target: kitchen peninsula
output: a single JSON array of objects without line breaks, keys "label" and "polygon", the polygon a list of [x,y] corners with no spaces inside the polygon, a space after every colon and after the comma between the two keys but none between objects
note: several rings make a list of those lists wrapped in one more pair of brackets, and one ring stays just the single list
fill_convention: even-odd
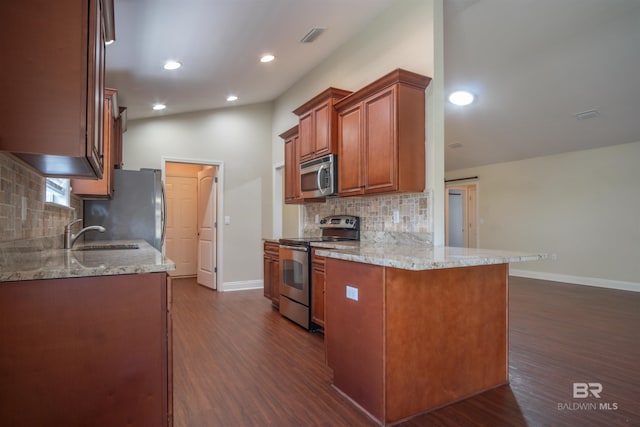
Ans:
[{"label": "kitchen peninsula", "polygon": [[145,241],[104,242],[99,246],[78,246],[74,249],[48,249],[30,250],[4,247],[0,249],[0,389],[0,419],[7,425],[83,425],[106,426],[131,424],[135,425],[168,426],[171,419],[171,288],[166,272],[175,268],[173,263]]},{"label": "kitchen peninsula", "polygon": [[543,260],[547,255],[463,248],[435,247],[415,245],[387,245],[362,243],[359,247],[317,248],[318,255],[326,257],[326,304],[325,339],[328,365],[333,371],[333,385],[382,425],[388,425],[508,383],[508,262]]}]

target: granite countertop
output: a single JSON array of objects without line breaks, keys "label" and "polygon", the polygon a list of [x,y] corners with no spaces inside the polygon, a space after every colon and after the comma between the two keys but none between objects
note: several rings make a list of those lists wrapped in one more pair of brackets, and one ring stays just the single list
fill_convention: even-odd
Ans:
[{"label": "granite countertop", "polygon": [[262,241],[263,240],[265,242],[275,243],[279,243],[279,239],[277,238],[263,237]]},{"label": "granite countertop", "polygon": [[543,260],[547,258],[547,254],[518,252],[498,250],[479,249],[450,247],[434,247],[426,245],[399,245],[361,242],[359,246],[355,244],[348,248],[344,245],[338,247],[317,249],[315,254],[325,257],[410,270],[424,270],[506,263]]},{"label": "granite countertop", "polygon": [[[0,282],[79,277],[151,273],[170,271],[176,268],[174,263],[145,241],[137,241],[101,241],[75,245],[73,250],[63,249],[48,249],[33,251],[0,251]],[[112,249],[80,250],[86,246],[103,246],[106,245],[138,245],[138,249]]]}]

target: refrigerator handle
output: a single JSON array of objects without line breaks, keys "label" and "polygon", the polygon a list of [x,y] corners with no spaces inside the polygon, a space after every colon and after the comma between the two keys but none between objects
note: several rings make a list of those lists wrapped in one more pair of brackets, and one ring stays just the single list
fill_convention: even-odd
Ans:
[{"label": "refrigerator handle", "polygon": [[162,201],[161,224],[162,229],[161,236],[161,245],[160,250],[164,253],[164,245],[166,230],[166,215],[167,211],[166,198],[164,182],[161,181],[161,193]]}]

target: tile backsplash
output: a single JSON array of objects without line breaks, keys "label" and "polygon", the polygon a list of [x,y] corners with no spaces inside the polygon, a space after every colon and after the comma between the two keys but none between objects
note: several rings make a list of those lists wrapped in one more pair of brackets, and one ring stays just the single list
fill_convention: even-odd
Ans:
[{"label": "tile backsplash", "polygon": [[[45,178],[9,154],[0,153],[0,243],[24,239],[35,239],[56,237],[60,236],[60,244],[61,246],[64,226],[82,212],[82,200],[74,196],[71,197],[71,208],[64,207],[49,203],[45,203]],[[27,208],[23,220],[23,206]],[[26,204],[22,203],[24,197]]]},{"label": "tile backsplash", "polygon": [[[362,240],[381,240],[385,234],[396,235],[400,234],[416,236],[420,241],[432,242],[433,226],[431,207],[431,193],[427,191],[422,193],[408,193],[374,196],[338,198],[330,198],[322,203],[313,203],[305,204],[303,210],[303,235],[320,235],[320,230],[315,217],[322,218],[329,215],[338,215],[343,214],[359,216],[361,221],[361,230]],[[399,222],[394,222],[394,211],[398,211],[399,217]]]}]

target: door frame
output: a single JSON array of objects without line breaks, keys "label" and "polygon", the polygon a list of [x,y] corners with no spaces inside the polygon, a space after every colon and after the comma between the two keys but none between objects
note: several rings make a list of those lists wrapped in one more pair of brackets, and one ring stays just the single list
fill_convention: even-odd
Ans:
[{"label": "door frame", "polygon": [[[465,197],[463,201],[463,209],[465,218],[465,247],[468,247],[470,238],[468,231],[469,229],[468,225],[470,220],[475,224],[475,233],[476,247],[480,249],[480,235],[479,196],[479,181],[471,181],[461,183],[453,182],[445,184],[445,190],[444,194],[445,204],[445,213],[444,217],[445,221],[445,246],[449,246],[449,190],[454,189],[465,190]],[[470,188],[474,188],[476,197],[475,210],[474,212],[470,212],[467,199],[469,190]]]},{"label": "door frame", "polygon": [[[224,162],[222,161],[207,159],[198,159],[161,156],[161,163],[162,177],[163,185],[166,180],[166,163],[181,163],[194,164],[206,166],[217,166],[218,170],[217,197],[217,203],[216,216],[215,220],[217,224],[223,224],[224,200]],[[216,227],[216,260],[213,260],[217,270],[216,275],[217,291],[223,291],[223,252],[223,231],[224,227]]]}]

